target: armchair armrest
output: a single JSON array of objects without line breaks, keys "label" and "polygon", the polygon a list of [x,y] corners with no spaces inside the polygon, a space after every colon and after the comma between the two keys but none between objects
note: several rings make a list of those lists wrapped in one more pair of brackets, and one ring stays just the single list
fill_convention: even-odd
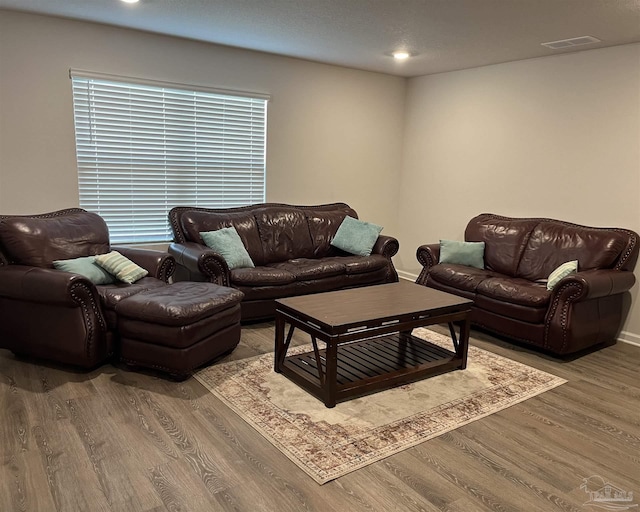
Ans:
[{"label": "armchair armrest", "polygon": [[124,256],[131,260],[138,265],[149,271],[150,276],[167,282],[175,270],[175,259],[169,254],[164,252],[146,249],[120,246],[112,246],[111,249],[119,252]]},{"label": "armchair armrest", "polygon": [[16,265],[0,266],[0,297],[16,300],[68,307],[78,307],[80,303],[78,291],[82,288],[85,295],[89,293],[97,303],[97,296],[94,285],[87,279],[81,275],[53,269]]},{"label": "armchair armrest", "polygon": [[380,254],[390,259],[392,256],[396,255],[399,249],[399,243],[397,239],[393,237],[384,235],[379,235],[377,240],[372,249],[372,254]]},{"label": "armchair armrest", "polygon": [[172,243],[169,247],[169,253],[174,257],[177,264],[183,267],[191,274],[199,274],[207,279],[211,282],[224,286],[229,286],[230,278],[228,265],[223,257],[209,248],[200,244],[192,242],[185,242],[183,243]]}]

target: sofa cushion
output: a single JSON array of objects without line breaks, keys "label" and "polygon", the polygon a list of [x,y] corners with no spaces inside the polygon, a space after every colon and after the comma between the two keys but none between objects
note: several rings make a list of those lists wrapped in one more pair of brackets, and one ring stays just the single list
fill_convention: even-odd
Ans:
[{"label": "sofa cushion", "polygon": [[470,266],[481,269],[485,269],[484,260],[485,242],[463,242],[451,240],[440,240],[440,244],[439,263],[452,263]]},{"label": "sofa cushion", "polygon": [[473,317],[484,311],[479,322],[477,316],[475,321],[479,323],[483,325],[487,317],[487,312],[505,317],[510,322],[516,321],[524,326],[531,327],[527,324],[536,325],[544,325],[544,323],[548,307],[532,307],[496,299],[483,295],[477,294],[474,298],[474,306],[472,314],[472,321],[474,321]]},{"label": "sofa cushion", "polygon": [[255,265],[264,265],[264,255],[258,227],[252,212],[246,211],[236,212],[188,210],[182,213],[180,221],[186,240],[206,245],[199,232],[207,232],[233,226],[236,230],[252,260]]},{"label": "sofa cushion", "polygon": [[464,290],[468,292],[475,292],[479,284],[488,278],[499,274],[486,269],[480,269],[463,265],[455,264],[448,264],[438,264],[432,267],[429,272],[429,278],[432,280],[452,288]]},{"label": "sofa cushion", "polygon": [[118,280],[128,284],[132,284],[141,279],[149,274],[149,272],[121,254],[117,251],[110,251],[109,253],[95,256],[95,262],[107,271],[115,276]]},{"label": "sofa cushion", "polygon": [[88,279],[94,284],[110,284],[116,281],[115,277],[113,275],[96,263],[95,256],[86,256],[88,257],[83,257],[66,260],[57,260],[53,261],[53,265],[56,269],[68,272],[82,275]]},{"label": "sofa cushion", "polygon": [[333,258],[309,259],[301,258],[297,258],[288,261],[270,264],[268,267],[284,270],[294,275],[297,281],[304,281],[325,278],[338,275],[342,275],[346,273],[346,266]]},{"label": "sofa cushion", "polygon": [[546,284],[548,290],[553,290],[558,283],[565,277],[572,273],[576,272],[578,269],[578,260],[573,260],[562,264],[554,270],[550,274]]},{"label": "sofa cushion", "polygon": [[530,307],[541,308],[548,306],[551,294],[544,283],[537,283],[518,278],[498,277],[489,277],[478,284],[475,292],[479,295],[483,295],[498,300],[510,303],[514,303]]},{"label": "sofa cushion", "polygon": [[53,260],[64,260],[106,253],[109,249],[109,235],[106,223],[99,215],[90,212],[80,211],[64,215],[42,218],[17,216],[0,219],[0,244],[2,251],[11,262],[22,265],[49,268],[53,268]]},{"label": "sofa cushion", "polygon": [[484,257],[485,267],[507,276],[515,276],[517,271],[519,261],[529,239],[530,234],[538,222],[538,219],[510,219],[491,214],[481,214],[470,220],[465,231],[465,241],[485,242],[485,248]]},{"label": "sofa cushion", "polygon": [[307,219],[303,211],[299,209],[284,206],[255,209],[254,214],[263,248],[264,264],[286,261],[293,258],[312,258],[314,251]]},{"label": "sofa cushion", "polygon": [[361,256],[369,256],[376,241],[383,227],[346,216],[338,229],[334,238],[331,242],[331,245],[349,253]]},{"label": "sofa cushion", "polygon": [[219,229],[215,231],[201,232],[200,235],[207,246],[223,257],[229,269],[248,267],[253,267],[255,266],[252,260],[236,230],[233,226]]},{"label": "sofa cushion", "polygon": [[628,234],[608,229],[591,228],[553,221],[541,221],[533,230],[519,264],[516,276],[533,281],[547,278],[551,272],[563,263],[572,260],[578,260],[580,270],[600,269],[613,267],[626,246]]},{"label": "sofa cushion", "polygon": [[277,286],[295,282],[297,277],[287,270],[266,266],[261,266],[253,268],[240,268],[231,270],[230,275],[231,285],[239,287],[264,286]]},{"label": "sofa cushion", "polygon": [[383,256],[379,254],[374,254],[365,257],[361,256],[343,256],[332,258],[330,259],[334,259],[344,266],[348,275],[368,273],[388,268],[388,260]]},{"label": "sofa cushion", "polygon": [[313,257],[320,258],[338,254],[339,250],[331,246],[331,242],[334,237],[336,232],[346,216],[357,218],[355,211],[345,205],[332,211],[305,211],[313,244]]}]

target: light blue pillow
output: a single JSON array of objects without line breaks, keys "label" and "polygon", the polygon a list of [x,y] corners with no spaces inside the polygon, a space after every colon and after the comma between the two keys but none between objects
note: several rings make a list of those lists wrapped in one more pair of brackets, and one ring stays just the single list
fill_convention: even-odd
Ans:
[{"label": "light blue pillow", "polygon": [[97,285],[108,284],[114,283],[116,281],[115,277],[96,263],[95,256],[90,256],[72,259],[52,261],[55,269],[82,275],[87,278],[93,283]]},{"label": "light blue pillow", "polygon": [[331,242],[331,245],[349,253],[362,256],[369,256],[374,246],[383,227],[356,219],[350,216],[346,216],[336,232],[335,236]]},{"label": "light blue pillow", "polygon": [[447,240],[440,240],[440,250],[439,263],[448,263],[464,265],[482,269],[484,269],[484,256],[485,242],[466,242]]},{"label": "light blue pillow", "polygon": [[551,273],[548,278],[547,283],[547,289],[552,290],[558,283],[562,279],[572,273],[577,271],[578,265],[578,260],[573,260],[562,264],[553,271]]},{"label": "light blue pillow", "polygon": [[235,228],[233,226],[214,231],[204,232],[200,232],[200,235],[207,246],[223,257],[228,265],[229,269],[242,268],[251,268],[255,267],[253,262],[242,241]]}]

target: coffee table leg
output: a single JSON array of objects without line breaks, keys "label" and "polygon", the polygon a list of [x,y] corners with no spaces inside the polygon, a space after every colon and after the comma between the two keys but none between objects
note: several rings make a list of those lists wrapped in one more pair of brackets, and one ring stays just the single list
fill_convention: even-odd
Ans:
[{"label": "coffee table leg", "polygon": [[461,365],[461,369],[465,369],[467,366],[467,358],[469,342],[470,328],[470,319],[468,315],[465,320],[461,322],[460,330],[459,343],[457,349],[457,354],[462,358]]},{"label": "coffee table leg", "polygon": [[325,405],[327,408],[331,408],[335,407],[336,403],[337,379],[337,345],[334,341],[329,341],[326,348],[325,387],[324,385],[325,395]]},{"label": "coffee table leg", "polygon": [[281,365],[284,359],[284,350],[285,346],[284,339],[284,326],[285,322],[282,316],[276,312],[275,321],[275,327],[274,370],[277,373],[281,373]]}]

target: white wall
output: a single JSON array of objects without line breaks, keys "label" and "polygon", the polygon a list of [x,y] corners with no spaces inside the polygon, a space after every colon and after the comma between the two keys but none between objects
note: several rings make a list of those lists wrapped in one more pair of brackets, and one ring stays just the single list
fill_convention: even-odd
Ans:
[{"label": "white wall", "polygon": [[385,226],[385,233],[395,233],[398,164],[401,157],[405,79],[333,66],[95,24],[0,10],[0,212],[20,214],[50,211],[78,205],[78,199],[71,85],[68,75],[69,68],[166,81],[268,93],[272,99],[268,108],[267,175],[267,201],[308,204],[345,201],[355,208],[363,219]]},{"label": "white wall", "polygon": [[[414,250],[421,244],[438,242],[439,238],[462,239],[467,220],[483,211],[505,215],[551,217],[587,225],[625,227],[640,232],[640,45],[633,44],[409,79],[406,103],[404,154],[400,192],[398,237],[401,241],[400,254],[395,260],[397,266],[412,275],[420,271]],[[640,311],[635,284],[633,308],[623,329],[640,341]]]}]

